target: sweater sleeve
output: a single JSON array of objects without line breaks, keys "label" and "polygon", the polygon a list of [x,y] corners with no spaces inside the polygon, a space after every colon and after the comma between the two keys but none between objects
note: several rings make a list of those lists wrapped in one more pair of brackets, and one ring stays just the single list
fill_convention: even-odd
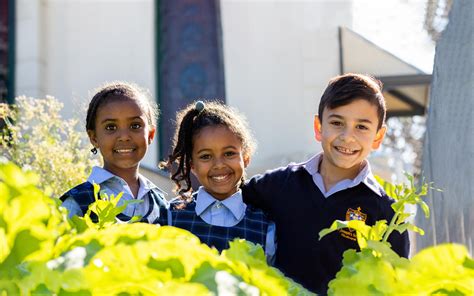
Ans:
[{"label": "sweater sleeve", "polygon": [[395,232],[392,232],[388,240],[391,244],[392,248],[399,256],[403,257],[408,258],[409,255],[410,245],[408,230],[401,234],[397,231],[393,231]]},{"label": "sweater sleeve", "polygon": [[273,171],[269,171],[262,175],[257,175],[251,178],[242,188],[243,198],[244,202],[253,206],[261,209],[271,215],[272,215],[272,203],[278,202],[274,199],[277,194],[280,186],[282,182],[279,181],[283,172],[280,170],[275,170]]}]

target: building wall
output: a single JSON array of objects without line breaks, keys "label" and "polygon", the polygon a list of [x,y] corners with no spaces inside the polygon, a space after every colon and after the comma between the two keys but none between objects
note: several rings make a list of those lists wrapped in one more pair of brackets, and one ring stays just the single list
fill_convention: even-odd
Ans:
[{"label": "building wall", "polygon": [[320,97],[329,79],[339,73],[338,26],[352,26],[352,1],[221,1],[221,7],[227,102],[245,113],[258,141],[258,149],[249,169],[250,175],[293,161],[300,161],[321,149],[313,137],[313,117],[316,112]]},{"label": "building wall", "polygon": [[44,88],[40,78],[43,67],[40,45],[44,43],[41,37],[43,31],[41,21],[41,1],[17,0],[16,13],[16,59],[15,64],[16,72],[15,82],[16,80],[15,95],[24,95],[36,97],[44,96]]},{"label": "building wall", "polygon": [[[338,26],[352,26],[352,0],[324,1],[224,1],[220,1],[223,38],[226,97],[227,103],[238,108],[247,115],[259,145],[249,170],[249,175],[293,161],[299,161],[320,150],[320,146],[314,141],[312,126],[320,96],[329,78],[339,73]],[[65,104],[64,117],[79,116],[84,119],[86,106],[90,96],[89,91],[106,81],[121,79],[133,81],[151,90],[152,95],[156,96],[154,0],[41,0],[35,1],[19,0],[17,7],[17,82],[16,93],[39,97],[53,95]],[[149,168],[157,168],[157,146],[155,142],[143,163]]]},{"label": "building wall", "polygon": [[[92,90],[106,81],[121,80],[133,81],[155,94],[154,7],[154,0],[69,0],[65,1],[53,0],[42,0],[38,1],[20,0],[17,6],[17,51],[16,94],[38,97],[52,95],[64,103],[63,116],[68,117],[77,116],[85,119],[85,112]],[[157,160],[156,144],[147,155],[146,163],[156,164]]]}]

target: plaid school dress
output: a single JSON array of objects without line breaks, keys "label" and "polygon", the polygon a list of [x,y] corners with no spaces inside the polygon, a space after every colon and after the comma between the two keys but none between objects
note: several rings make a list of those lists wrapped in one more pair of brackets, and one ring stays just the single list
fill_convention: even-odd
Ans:
[{"label": "plaid school dress", "polygon": [[265,249],[265,245],[269,222],[268,218],[264,212],[248,205],[243,219],[237,224],[231,227],[217,226],[206,223],[202,218],[197,215],[195,210],[196,204],[195,199],[197,194],[195,193],[191,202],[186,202],[178,198],[173,199],[170,203],[170,214],[169,225],[188,230],[195,235],[204,243],[211,247],[215,247],[219,252],[229,247],[229,242],[236,238],[240,238],[245,239],[254,243],[259,244]]},{"label": "plaid school dress", "polygon": [[[168,216],[167,211],[169,204],[164,197],[163,193],[158,188],[153,188],[148,192],[144,198],[148,198],[150,206],[146,213],[139,222],[154,224],[167,225]],[[60,197],[60,200],[64,202],[67,198],[72,197],[77,202],[81,209],[82,213],[86,213],[90,204],[95,202],[93,185],[89,182],[85,182],[73,188]],[[128,221],[132,218],[121,213],[116,217],[122,221]],[[91,218],[93,222],[97,222],[97,217],[93,212]]]}]

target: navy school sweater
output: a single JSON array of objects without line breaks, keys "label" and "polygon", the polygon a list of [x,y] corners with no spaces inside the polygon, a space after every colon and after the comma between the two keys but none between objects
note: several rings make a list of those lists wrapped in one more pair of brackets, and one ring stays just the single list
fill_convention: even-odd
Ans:
[{"label": "navy school sweater", "polygon": [[[276,235],[278,239],[278,244],[276,252],[275,267],[279,268],[285,275],[300,283],[309,290],[323,294],[327,293],[328,284],[335,276],[342,266],[342,253],[348,249],[359,249],[355,237],[355,232],[344,230],[332,233],[319,240],[319,233],[321,229],[327,228],[336,220],[349,220],[345,217],[365,219],[366,224],[373,225],[376,221],[385,219],[389,223],[394,214],[391,205],[394,201],[384,193],[380,196],[375,193],[362,183],[357,186],[340,191],[326,198],[316,186],[311,176],[301,164],[291,164],[286,167],[280,168],[254,177],[242,188],[244,201],[267,212],[276,225]],[[397,232],[393,232],[389,238],[393,250],[401,256],[407,257],[409,250],[408,233],[401,235]]]}]

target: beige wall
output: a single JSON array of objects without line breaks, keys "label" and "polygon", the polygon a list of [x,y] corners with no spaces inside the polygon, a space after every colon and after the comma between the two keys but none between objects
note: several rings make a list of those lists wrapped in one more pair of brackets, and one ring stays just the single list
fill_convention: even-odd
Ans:
[{"label": "beige wall", "polygon": [[[63,116],[68,117],[75,116],[85,119],[85,112],[90,96],[90,91],[106,81],[119,80],[133,81],[155,93],[154,0],[19,0],[17,6],[17,28],[16,93],[37,97],[52,95],[64,103]],[[157,163],[157,148],[154,144],[148,153],[145,162],[151,165]]]},{"label": "beige wall", "polygon": [[320,146],[314,140],[312,126],[313,118],[322,92],[329,78],[339,74],[338,26],[352,26],[352,0],[339,1],[221,1],[221,8],[226,85],[226,95],[228,103],[238,108],[246,114],[259,144],[257,152],[249,169],[250,174],[285,164],[291,161],[300,161],[320,150]]}]

